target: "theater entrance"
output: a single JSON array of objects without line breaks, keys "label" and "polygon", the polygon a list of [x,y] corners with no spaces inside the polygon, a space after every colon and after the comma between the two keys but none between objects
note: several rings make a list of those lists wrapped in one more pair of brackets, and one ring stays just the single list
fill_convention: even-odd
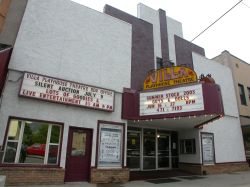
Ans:
[{"label": "theater entrance", "polygon": [[[157,129],[141,128],[128,127],[127,138],[127,167],[131,170],[138,171],[161,170],[170,170],[173,166],[172,161],[177,155],[172,156],[172,149],[177,149],[177,139],[172,145],[171,138],[171,131],[161,130]],[[174,168],[176,165],[174,163]]]}]

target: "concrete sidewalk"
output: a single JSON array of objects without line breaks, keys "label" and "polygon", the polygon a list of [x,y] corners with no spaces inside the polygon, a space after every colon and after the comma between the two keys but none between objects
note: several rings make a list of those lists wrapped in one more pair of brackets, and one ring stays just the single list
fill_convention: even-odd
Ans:
[{"label": "concrete sidewalk", "polygon": [[176,177],[165,179],[159,179],[144,181],[133,181],[123,184],[92,184],[84,182],[78,183],[68,183],[61,185],[39,185],[25,186],[28,187],[151,187],[155,186],[158,187],[250,187],[250,171],[246,171],[248,172],[239,172],[224,174],[216,175],[196,176],[180,177]]}]

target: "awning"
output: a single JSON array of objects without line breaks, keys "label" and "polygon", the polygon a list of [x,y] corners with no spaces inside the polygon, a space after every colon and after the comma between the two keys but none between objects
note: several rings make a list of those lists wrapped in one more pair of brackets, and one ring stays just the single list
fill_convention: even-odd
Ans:
[{"label": "awning", "polygon": [[160,128],[164,129],[173,130],[181,130],[193,128],[202,128],[203,125],[209,125],[212,121],[217,120],[218,120],[221,118],[223,118],[223,116],[219,115],[203,115],[199,116],[186,117],[170,118],[159,119],[143,120],[130,120],[128,121],[128,125],[138,127]]}]

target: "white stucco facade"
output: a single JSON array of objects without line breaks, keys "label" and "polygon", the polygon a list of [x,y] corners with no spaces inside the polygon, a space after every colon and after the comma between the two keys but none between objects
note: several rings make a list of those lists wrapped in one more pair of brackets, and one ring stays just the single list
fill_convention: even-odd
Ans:
[{"label": "white stucco facade", "polygon": [[176,54],[175,45],[175,41],[174,37],[175,35],[181,37],[181,38],[183,37],[182,28],[182,24],[179,22],[170,17],[167,16],[167,27],[168,37],[169,53],[169,57],[172,62],[176,65]]},{"label": "white stucco facade", "polygon": [[202,162],[201,152],[200,139],[200,130],[196,129],[188,129],[186,130],[178,131],[179,138],[179,142],[183,139],[195,139],[196,154],[180,154],[179,157],[179,161],[183,163],[201,164]]},{"label": "white stucco facade", "polygon": [[203,128],[202,132],[209,132],[214,133],[215,157],[216,163],[231,162],[237,162],[246,161],[242,134],[241,130],[236,98],[233,81],[231,70],[229,68],[215,62],[199,55],[193,52],[193,57],[194,69],[198,75],[202,74],[206,75],[211,74],[216,83],[216,84],[220,85],[222,96],[224,111],[225,115],[223,118],[213,122],[209,124]]},{"label": "white stucco facade", "polygon": [[160,25],[159,14],[159,12],[141,3],[137,5],[138,17],[139,18],[148,22],[152,24],[153,26],[153,31],[154,47],[154,51],[155,69],[156,67],[156,59],[157,57],[162,58],[161,43]]},{"label": "white stucco facade", "polygon": [[236,97],[234,89],[232,74],[230,69],[229,68],[215,62],[206,58],[195,53],[193,53],[193,58],[194,70],[196,71],[198,75],[203,74],[206,76],[207,74],[211,74],[216,83],[216,84],[220,85],[221,90],[224,109],[225,115],[236,117],[239,115],[237,107],[236,108],[237,102]]},{"label": "white stucco facade", "polygon": [[[160,26],[159,11],[153,9],[141,3],[137,6],[138,12],[138,18],[142,19],[152,24],[153,26],[154,46],[154,51],[155,61],[156,63],[156,57],[162,58],[161,43]],[[180,37],[183,37],[182,28],[182,24],[179,22],[170,17],[166,16],[167,31],[168,37],[169,54],[169,58],[176,66],[176,61],[175,42],[174,35],[176,35]],[[156,68],[156,64],[155,63],[155,68]]]},{"label": "white stucco facade", "polygon": [[[1,136],[0,141],[3,142],[7,124],[10,116],[64,123],[63,132],[61,158],[60,166],[64,169],[65,165],[69,125],[70,126],[80,127],[93,129],[92,155],[91,166],[95,166],[97,124],[98,120],[118,122],[126,124],[126,120],[121,120],[122,94],[123,87],[130,87],[131,57],[131,25],[107,15],[72,2],[63,0],[55,1],[46,0],[42,1],[30,0],[27,5],[25,13],[17,38],[9,66],[9,71],[2,99],[0,114],[0,124]],[[80,83],[113,90],[115,94],[114,105],[114,112],[108,112],[61,104],[53,103],[32,99],[22,98],[18,96],[24,70],[26,71]]]},{"label": "white stucco facade", "polygon": [[111,113],[103,111],[88,109],[80,107],[71,106],[60,104],[41,101],[32,99],[22,98],[19,97],[18,94],[22,80],[23,75],[21,72],[11,71],[9,73],[7,82],[3,96],[3,101],[1,105],[0,115],[1,115],[0,121],[1,127],[1,142],[3,142],[5,131],[9,116],[19,117],[24,118],[42,120],[55,122],[59,122],[64,124],[62,144],[61,161],[60,166],[64,168],[65,166],[65,157],[66,157],[68,130],[70,126],[80,127],[93,129],[93,143],[91,165],[93,166],[95,165],[96,145],[97,121],[101,120],[119,122],[126,123],[126,120],[121,120],[120,116],[121,112],[121,93],[115,93],[115,110]]},{"label": "white stucco facade", "polygon": [[35,71],[38,73],[72,81],[79,82],[95,86],[104,87],[120,92],[122,92],[123,87],[130,87],[130,74],[131,68],[130,64],[131,58],[131,25],[107,15],[96,11],[68,0],[51,1],[47,0],[43,1],[30,0],[27,6],[14,48],[12,57],[10,63],[9,68],[21,71]]}]

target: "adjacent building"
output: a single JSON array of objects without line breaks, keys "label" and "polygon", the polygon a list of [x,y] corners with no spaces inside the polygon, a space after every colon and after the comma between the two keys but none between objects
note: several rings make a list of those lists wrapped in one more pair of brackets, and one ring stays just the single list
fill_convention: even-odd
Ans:
[{"label": "adjacent building", "polygon": [[142,4],[138,4],[138,18],[106,4],[104,14],[68,0],[28,0],[17,36],[15,40],[0,104],[0,144],[3,151],[0,168],[0,174],[7,175],[7,185],[22,184],[52,184],[73,181],[87,181],[95,183],[124,182],[131,180],[148,171],[154,172],[175,169],[200,174],[221,173],[248,169],[245,154],[236,97],[231,69],[206,58],[204,49],[183,39],[181,23],[167,16],[163,9],[155,10]]},{"label": "adjacent building", "polygon": [[1,0],[0,5],[0,44],[8,45],[13,46],[15,42],[23,16],[26,7],[27,1],[28,0]]},{"label": "adjacent building", "polygon": [[12,50],[12,48],[15,42],[19,28],[20,26],[27,2],[27,0],[1,0],[0,3],[0,99],[1,97],[2,89],[3,89],[5,82],[10,57]]},{"label": "adjacent building", "polygon": [[249,79],[250,65],[244,61],[235,56],[231,54],[227,51],[223,51],[221,54],[214,58],[215,61],[228,67],[231,69],[234,82],[234,86],[236,94],[239,113],[242,130],[244,141],[246,156],[248,160],[249,163],[250,159],[250,81]]}]

